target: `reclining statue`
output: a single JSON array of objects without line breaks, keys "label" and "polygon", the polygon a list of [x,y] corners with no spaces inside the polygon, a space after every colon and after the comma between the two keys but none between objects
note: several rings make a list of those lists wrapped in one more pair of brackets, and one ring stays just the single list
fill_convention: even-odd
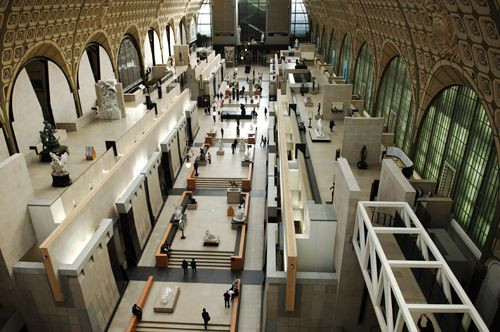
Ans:
[{"label": "reclining statue", "polygon": [[218,245],[220,241],[220,237],[214,234],[208,230],[207,229],[203,238],[203,243],[206,244],[216,244]]}]

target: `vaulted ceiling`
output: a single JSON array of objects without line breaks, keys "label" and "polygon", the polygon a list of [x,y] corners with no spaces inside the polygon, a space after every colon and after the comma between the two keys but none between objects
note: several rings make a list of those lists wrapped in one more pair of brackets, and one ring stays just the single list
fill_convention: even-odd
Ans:
[{"label": "vaulted ceiling", "polygon": [[304,0],[306,6],[313,22],[311,28],[315,34],[317,25],[320,34],[325,29],[327,38],[330,39],[333,28],[339,49],[345,35],[350,34],[354,70],[356,57],[363,43],[367,42],[373,55],[376,72],[375,83],[380,80],[384,69],[391,58],[399,54],[405,59],[412,79],[414,95],[417,104],[418,120],[421,120],[424,111],[439,91],[452,84],[464,84],[474,89],[483,100],[494,128],[494,133],[498,141],[498,129],[500,125],[500,36],[499,32],[500,16],[499,2],[494,0]]}]

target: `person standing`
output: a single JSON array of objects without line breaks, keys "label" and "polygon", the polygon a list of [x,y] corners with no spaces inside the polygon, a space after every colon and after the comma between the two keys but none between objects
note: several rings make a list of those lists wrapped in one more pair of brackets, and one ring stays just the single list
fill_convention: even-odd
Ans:
[{"label": "person standing", "polygon": [[237,127],[241,126],[240,125],[240,120],[238,116],[236,120],[237,123]]},{"label": "person standing", "polygon": [[184,275],[187,276],[188,274],[188,263],[184,258],[181,265],[182,269],[183,267]]},{"label": "person standing", "polygon": [[227,291],[223,294],[225,307],[230,308],[230,297],[231,297],[228,291]]},{"label": "person standing", "polygon": [[192,258],[192,260],[190,264],[192,270],[192,274],[195,275],[197,270],[197,264],[194,258]]},{"label": "person standing", "polygon": [[264,149],[267,145],[267,137],[264,137]]},{"label": "person standing", "polygon": [[[221,128],[221,136],[223,139],[224,135],[224,130],[225,129]],[[222,120],[222,117],[221,118]]]},{"label": "person standing", "polygon": [[265,117],[267,117],[267,107],[265,107],[264,110]]},{"label": "person standing", "polygon": [[231,144],[232,153],[233,155],[235,150],[235,146],[234,142]]},{"label": "person standing", "polygon": [[139,321],[142,320],[142,309],[136,304],[135,303],[132,307],[132,312],[136,317],[137,315],[137,317]]},{"label": "person standing", "polygon": [[334,119],[330,120],[329,127],[332,133],[333,129],[333,128],[335,124],[334,125],[334,120],[332,120]]},{"label": "person standing", "polygon": [[207,312],[205,308],[203,308],[202,312],[201,316],[202,314],[202,320],[203,318],[205,330],[209,329],[208,328],[208,323],[210,320],[210,316],[208,312]]},{"label": "person standing", "polygon": [[207,159],[209,163],[210,165],[211,163],[211,155],[209,151],[207,154]]},{"label": "person standing", "polygon": [[216,114],[217,113],[213,112],[213,120],[215,124],[216,122]]},{"label": "person standing", "polygon": [[236,136],[239,137],[240,135],[240,130],[239,125],[236,129]]},{"label": "person standing", "polygon": [[198,176],[199,175],[198,170],[198,165],[199,167],[197,160],[195,160],[194,165],[195,172],[195,176]]},{"label": "person standing", "polygon": [[262,135],[261,138],[260,142],[260,146],[262,147],[264,140],[264,135]]},{"label": "person standing", "polygon": [[[418,320],[417,325],[417,326],[421,332],[434,332],[434,328],[432,323],[428,316],[424,313],[425,314],[421,314]],[[425,326],[423,325],[422,324],[422,318],[425,318],[426,320]]]}]

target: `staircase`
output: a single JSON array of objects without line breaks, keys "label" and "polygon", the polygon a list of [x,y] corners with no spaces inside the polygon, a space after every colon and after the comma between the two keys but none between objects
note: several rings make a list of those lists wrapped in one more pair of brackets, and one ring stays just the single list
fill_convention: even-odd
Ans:
[{"label": "staircase", "polygon": [[216,269],[231,269],[231,264],[230,257],[235,254],[233,252],[223,251],[215,251],[205,250],[201,251],[191,250],[172,250],[169,257],[169,267],[175,267],[182,268],[181,265],[184,258],[189,264],[193,257],[197,264],[197,268]]},{"label": "staircase", "polygon": [[231,187],[230,182],[231,181],[235,181],[241,189],[242,185],[242,179],[240,178],[212,178],[196,177],[196,188],[224,189],[229,188]]},{"label": "staircase", "polygon": [[[230,324],[208,324],[208,329],[206,330],[204,328],[204,324],[202,323],[167,322],[163,322],[147,321],[143,320],[139,322],[135,331],[140,332],[146,332],[171,331],[179,331],[177,332],[185,331],[230,331]],[[200,318],[201,321],[201,315]]]}]

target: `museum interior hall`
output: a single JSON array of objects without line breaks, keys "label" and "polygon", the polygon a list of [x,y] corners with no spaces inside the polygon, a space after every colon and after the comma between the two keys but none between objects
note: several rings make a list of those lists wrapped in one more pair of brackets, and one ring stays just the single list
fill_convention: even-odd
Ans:
[{"label": "museum interior hall", "polygon": [[500,332],[500,0],[0,0],[0,332],[158,332],[162,331],[275,332]]}]

